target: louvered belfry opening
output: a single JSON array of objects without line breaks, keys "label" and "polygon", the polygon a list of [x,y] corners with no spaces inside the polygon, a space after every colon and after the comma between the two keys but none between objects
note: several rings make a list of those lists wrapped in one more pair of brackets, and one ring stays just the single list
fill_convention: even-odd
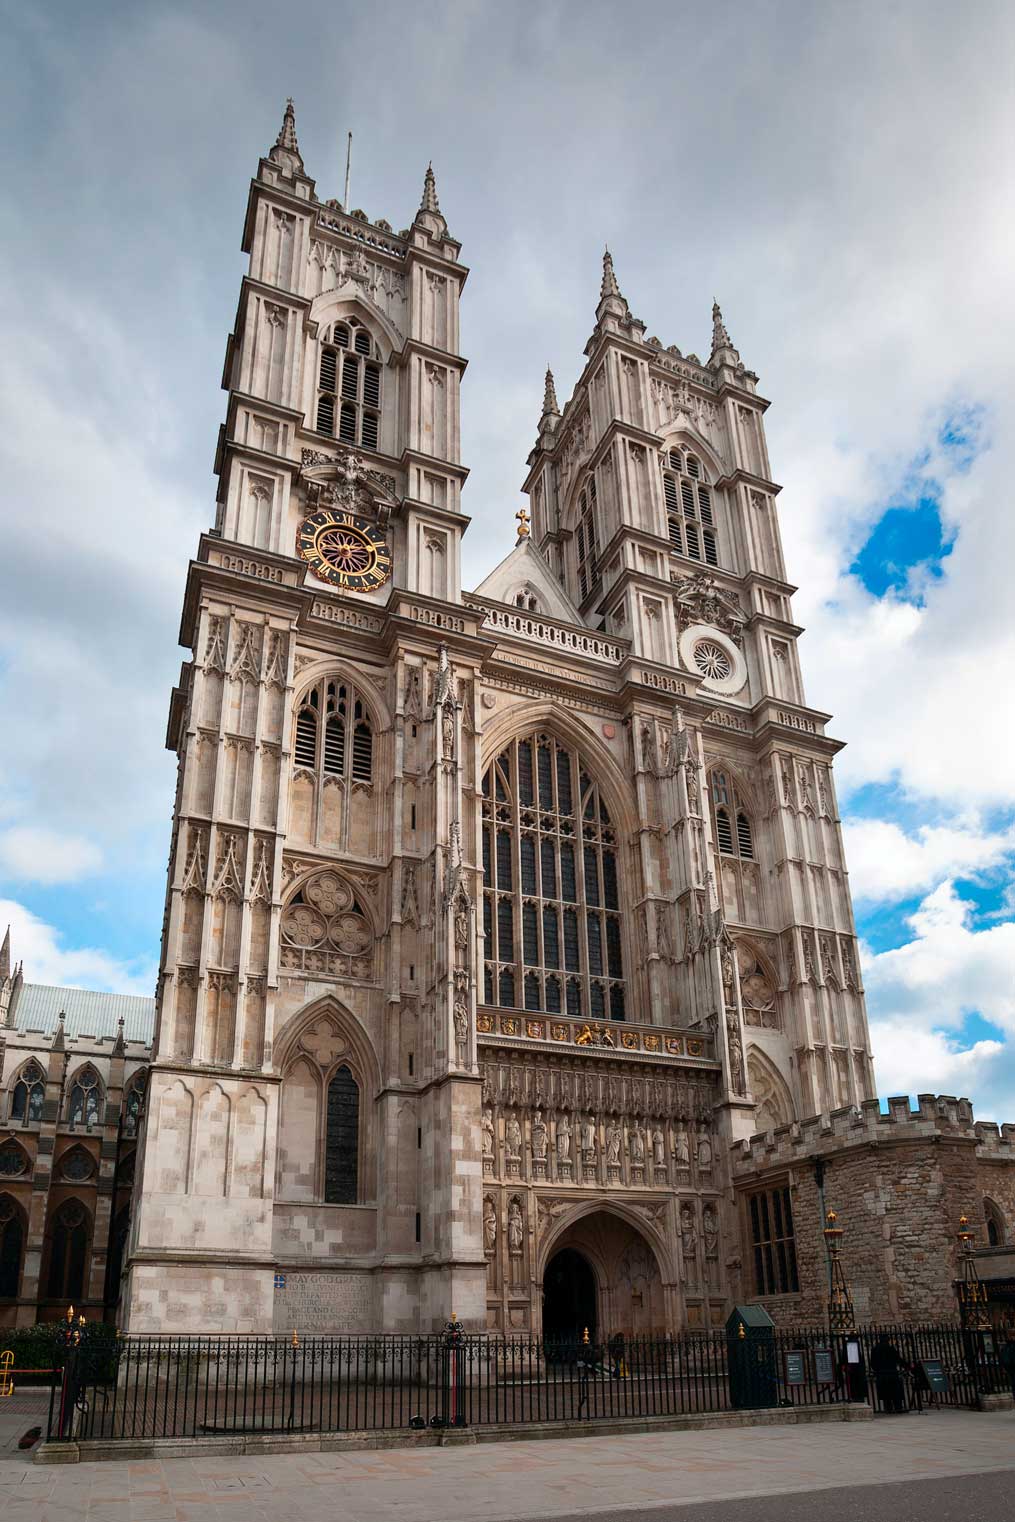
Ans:
[{"label": "louvered belfry opening", "polygon": [[487,771],[483,781],[484,995],[485,1003],[582,1018],[625,1019],[625,998],[619,894],[618,848],[614,826],[598,787],[575,752],[545,732],[538,731],[510,743]]},{"label": "louvered belfry opening", "polygon": [[678,449],[667,451],[663,472],[664,499],[667,513],[668,537],[675,552],[693,560],[717,567],[719,562],[711,493],[702,464],[694,454]]},{"label": "louvered belfry opening", "polygon": [[334,677],[319,682],[304,695],[296,715],[294,745],[294,764],[296,768],[330,776],[350,778],[355,782],[371,783],[373,779],[373,733],[369,709],[350,683]]},{"label": "louvered belfry opening", "polygon": [[710,775],[713,811],[715,847],[721,855],[736,857],[746,860],[753,860],[755,856],[752,825],[749,813],[737,794],[736,789],[728,772],[717,768]]},{"label": "louvered belfry opening", "polygon": [[382,390],[380,353],[369,331],[354,318],[333,324],[321,348],[315,425],[317,432],[333,437],[336,433],[342,443],[369,449],[378,448]]}]

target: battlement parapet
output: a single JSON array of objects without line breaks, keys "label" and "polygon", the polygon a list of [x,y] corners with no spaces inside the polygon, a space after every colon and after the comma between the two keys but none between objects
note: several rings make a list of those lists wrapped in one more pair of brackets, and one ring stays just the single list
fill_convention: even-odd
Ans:
[{"label": "battlement parapet", "polygon": [[845,1146],[881,1145],[938,1138],[971,1143],[980,1159],[1015,1162],[1015,1125],[976,1121],[970,1100],[947,1095],[920,1094],[915,1109],[911,1108],[908,1096],[890,1096],[885,1113],[877,1099],[864,1100],[860,1106],[848,1106],[788,1124],[734,1143],[731,1149],[731,1165],[734,1179],[765,1169],[810,1161],[813,1157],[831,1155]]}]

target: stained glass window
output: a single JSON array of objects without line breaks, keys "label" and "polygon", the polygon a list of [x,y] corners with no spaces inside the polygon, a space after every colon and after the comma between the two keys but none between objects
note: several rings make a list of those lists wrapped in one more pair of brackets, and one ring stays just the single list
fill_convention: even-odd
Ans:
[{"label": "stained glass window", "polygon": [[[600,791],[574,751],[546,733],[536,732],[512,742],[488,769],[483,784],[484,937],[486,965],[484,984],[487,1002],[515,1008],[520,994],[526,1009],[558,1013],[565,1001],[567,1013],[578,1017],[625,1018],[616,833]],[[562,991],[559,971],[568,974]]]}]

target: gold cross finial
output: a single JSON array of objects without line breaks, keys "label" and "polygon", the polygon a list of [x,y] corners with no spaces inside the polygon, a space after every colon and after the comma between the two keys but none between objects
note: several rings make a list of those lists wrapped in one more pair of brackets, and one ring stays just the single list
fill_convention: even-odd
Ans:
[{"label": "gold cross finial", "polygon": [[518,537],[519,541],[529,536],[529,517],[524,507],[517,512],[516,517],[519,524]]}]

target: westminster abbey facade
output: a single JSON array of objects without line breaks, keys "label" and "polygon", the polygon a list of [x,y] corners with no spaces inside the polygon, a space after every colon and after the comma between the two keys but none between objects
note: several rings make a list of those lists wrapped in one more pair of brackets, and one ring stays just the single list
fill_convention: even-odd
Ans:
[{"label": "westminster abbey facade", "polygon": [[514,547],[475,590],[460,585],[465,468],[459,453],[459,307],[467,275],[428,170],[418,211],[404,231],[317,196],[299,153],[292,107],[252,182],[242,244],[249,261],[226,354],[216,517],[188,570],[182,629],[188,653],[171,705],[167,743],[180,757],[155,1036],[121,1309],[129,1330],[430,1329],[448,1318],[503,1331],[644,1330],[716,1324],[734,1298],[799,1294],[792,1175],[757,1149],[812,1116],[869,1114],[875,1087],[826,716],[805,702],[764,426],[766,403],[714,306],[707,359],[662,342],[631,312],[607,253],[584,369],[563,409],[548,373]]}]

